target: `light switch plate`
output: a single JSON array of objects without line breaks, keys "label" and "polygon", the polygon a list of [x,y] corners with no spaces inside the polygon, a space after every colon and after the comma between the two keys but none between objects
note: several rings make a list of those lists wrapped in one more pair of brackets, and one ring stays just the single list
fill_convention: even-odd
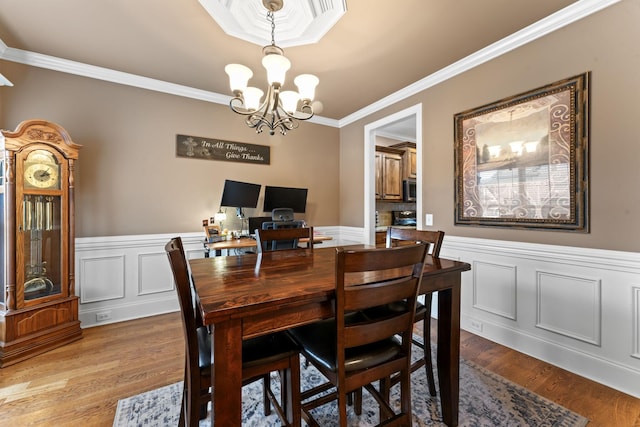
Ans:
[{"label": "light switch plate", "polygon": [[433,224],[433,214],[426,214],[425,217],[425,222],[427,226],[432,226]]}]

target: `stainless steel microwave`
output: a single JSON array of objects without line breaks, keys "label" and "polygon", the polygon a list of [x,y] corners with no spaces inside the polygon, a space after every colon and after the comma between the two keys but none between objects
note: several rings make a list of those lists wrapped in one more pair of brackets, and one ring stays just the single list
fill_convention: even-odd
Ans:
[{"label": "stainless steel microwave", "polygon": [[408,179],[403,181],[403,202],[416,202],[417,194],[417,185],[415,179]]}]

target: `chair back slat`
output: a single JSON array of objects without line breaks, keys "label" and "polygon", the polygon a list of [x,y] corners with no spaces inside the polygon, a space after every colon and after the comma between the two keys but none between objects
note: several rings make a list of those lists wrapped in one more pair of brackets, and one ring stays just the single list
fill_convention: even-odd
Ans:
[{"label": "chair back slat", "polygon": [[388,304],[403,298],[411,298],[414,288],[418,279],[413,277],[403,277],[403,278],[388,280],[364,285],[345,287],[345,305],[344,307],[346,311],[356,311],[371,307],[373,301],[375,306],[380,305]]},{"label": "chair back slat", "polygon": [[397,334],[405,334],[408,323],[413,324],[413,313],[405,312],[389,318],[365,323],[346,326],[344,332],[345,348],[357,347],[363,345],[380,341]]},{"label": "chair back slat", "polygon": [[312,249],[313,247],[313,227],[303,228],[284,228],[262,229],[255,229],[258,252],[288,249],[299,249],[299,239],[305,238],[309,239],[306,246],[307,248]]},{"label": "chair back slat", "polygon": [[390,247],[406,245],[417,242],[421,242],[429,245],[429,253],[434,257],[439,257],[440,250],[442,245],[445,233],[441,231],[421,230],[402,228],[388,227],[386,237],[386,247]]}]

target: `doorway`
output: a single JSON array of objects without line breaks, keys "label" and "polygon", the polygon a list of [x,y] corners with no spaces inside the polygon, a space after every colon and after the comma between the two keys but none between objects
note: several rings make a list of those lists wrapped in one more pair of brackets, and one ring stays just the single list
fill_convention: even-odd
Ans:
[{"label": "doorway", "polygon": [[398,112],[369,124],[365,125],[364,132],[365,185],[364,210],[364,244],[375,244],[375,212],[376,208],[375,191],[375,148],[377,135],[389,137],[392,133],[410,141],[412,130],[416,145],[417,165],[417,179],[416,216],[418,220],[417,228],[422,230],[421,219],[423,215],[421,183],[422,179],[422,166],[423,160],[422,149],[422,103]]}]

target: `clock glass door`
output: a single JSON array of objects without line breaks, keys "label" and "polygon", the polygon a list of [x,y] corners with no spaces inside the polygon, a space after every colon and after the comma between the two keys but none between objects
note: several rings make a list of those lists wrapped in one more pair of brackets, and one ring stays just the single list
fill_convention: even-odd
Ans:
[{"label": "clock glass door", "polygon": [[17,244],[22,247],[23,261],[18,260],[18,266],[22,266],[18,271],[18,283],[23,283],[23,298],[26,306],[31,301],[58,296],[65,291],[62,286],[64,274],[62,238],[64,231],[61,226],[64,222],[62,206],[65,195],[61,188],[61,169],[59,161],[53,152],[45,150],[33,150],[25,157],[21,173],[24,183],[21,205],[17,206],[22,223],[17,238]]}]

